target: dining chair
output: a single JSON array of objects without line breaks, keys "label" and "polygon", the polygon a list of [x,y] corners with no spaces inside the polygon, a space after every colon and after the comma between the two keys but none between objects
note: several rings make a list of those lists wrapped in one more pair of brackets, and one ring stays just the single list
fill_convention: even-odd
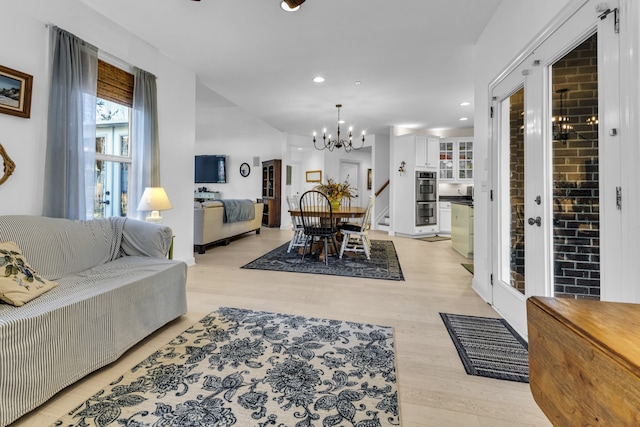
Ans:
[{"label": "dining chair", "polygon": [[365,253],[367,259],[371,259],[371,242],[369,238],[369,234],[371,213],[375,200],[375,196],[373,195],[369,197],[369,202],[360,224],[343,224],[340,228],[342,235],[342,242],[339,256],[342,260],[344,252],[361,252]]},{"label": "dining chair", "polygon": [[335,237],[337,232],[337,228],[335,224],[331,207],[329,200],[326,195],[316,190],[311,190],[302,194],[300,201],[300,215],[306,240],[302,256],[304,260],[307,246],[312,250],[314,241],[322,239],[324,243],[324,248],[325,264],[328,265],[328,240],[331,239],[335,253],[339,253]]},{"label": "dining chair", "polygon": [[[344,197],[341,199],[340,208],[343,209],[350,209],[352,200],[350,197]],[[349,219],[347,218],[343,218],[338,221],[338,227],[339,227],[349,221]]]},{"label": "dining chair", "polygon": [[[291,215],[292,227],[294,234],[290,242],[287,251],[288,254],[295,247],[304,247],[308,237],[304,233],[304,229],[302,224],[301,217],[297,215]],[[300,210],[300,205],[299,196],[287,196],[286,199],[290,210]]]}]

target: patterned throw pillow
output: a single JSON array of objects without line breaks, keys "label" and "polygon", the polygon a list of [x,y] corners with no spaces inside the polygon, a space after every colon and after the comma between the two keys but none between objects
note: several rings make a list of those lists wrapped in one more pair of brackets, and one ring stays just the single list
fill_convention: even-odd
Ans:
[{"label": "patterned throw pillow", "polygon": [[0,300],[15,306],[21,306],[58,285],[57,283],[43,278],[36,273],[23,256],[19,247],[15,242],[0,242]]}]

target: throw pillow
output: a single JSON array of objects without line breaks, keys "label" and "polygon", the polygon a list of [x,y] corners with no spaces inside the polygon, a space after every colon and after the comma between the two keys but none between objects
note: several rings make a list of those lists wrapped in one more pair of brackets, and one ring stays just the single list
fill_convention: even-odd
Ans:
[{"label": "throw pillow", "polygon": [[20,249],[15,242],[0,242],[0,300],[15,306],[21,306],[58,285],[57,283],[43,278],[37,274],[27,261],[22,254]]}]

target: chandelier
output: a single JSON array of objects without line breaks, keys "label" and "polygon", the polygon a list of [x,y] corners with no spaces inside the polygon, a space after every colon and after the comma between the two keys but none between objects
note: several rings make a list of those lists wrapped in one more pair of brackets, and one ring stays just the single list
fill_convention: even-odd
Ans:
[{"label": "chandelier", "polygon": [[573,130],[573,126],[569,124],[570,119],[565,113],[563,103],[564,99],[564,95],[569,89],[564,88],[556,91],[560,96],[560,115],[552,117],[553,127],[553,139],[565,143],[569,138],[569,133]]},{"label": "chandelier", "polygon": [[353,145],[353,140],[352,129],[350,126],[349,131],[348,140],[344,140],[340,138],[341,134],[340,125],[345,122],[340,120],[340,112],[341,104],[337,104],[336,107],[338,111],[338,116],[337,135],[336,139],[331,140],[331,135],[326,136],[326,129],[323,129],[323,145],[318,146],[316,142],[316,133],[313,134],[313,139],[314,147],[319,150],[323,150],[328,149],[330,152],[337,148],[337,149],[344,148],[347,153],[353,150],[358,150],[364,147],[365,137],[365,133],[363,130],[362,134],[361,145],[357,147]]}]

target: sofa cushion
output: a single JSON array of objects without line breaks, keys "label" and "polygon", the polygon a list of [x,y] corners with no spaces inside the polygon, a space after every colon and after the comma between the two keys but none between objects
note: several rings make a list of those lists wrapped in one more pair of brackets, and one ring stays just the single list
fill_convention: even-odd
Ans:
[{"label": "sofa cushion", "polygon": [[15,242],[0,242],[0,300],[17,307],[21,306],[51,289],[59,285],[56,282],[50,281],[40,276],[31,266],[22,254],[22,252]]}]

